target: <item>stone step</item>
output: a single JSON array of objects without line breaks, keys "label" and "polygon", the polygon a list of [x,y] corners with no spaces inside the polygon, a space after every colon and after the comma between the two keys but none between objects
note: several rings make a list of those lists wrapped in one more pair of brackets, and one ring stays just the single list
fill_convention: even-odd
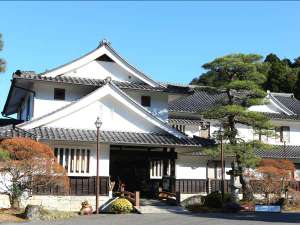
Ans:
[{"label": "stone step", "polygon": [[187,210],[182,207],[178,206],[141,206],[135,209],[142,214],[159,213],[157,214],[168,213],[183,213],[188,212]]}]

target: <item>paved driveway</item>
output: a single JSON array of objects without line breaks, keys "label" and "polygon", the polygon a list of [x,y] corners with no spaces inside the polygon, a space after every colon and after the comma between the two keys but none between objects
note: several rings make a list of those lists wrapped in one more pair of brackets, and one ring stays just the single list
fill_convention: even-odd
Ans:
[{"label": "paved driveway", "polygon": [[285,225],[296,224],[300,224],[300,214],[292,213],[274,213],[270,214],[262,213],[258,213],[222,214],[216,214],[206,213],[204,214],[138,214],[116,215],[101,215],[85,216],[77,217],[72,219],[48,222],[44,221],[44,222],[39,221],[27,223],[21,223],[28,225],[154,225],[223,225],[255,225],[276,224]]}]

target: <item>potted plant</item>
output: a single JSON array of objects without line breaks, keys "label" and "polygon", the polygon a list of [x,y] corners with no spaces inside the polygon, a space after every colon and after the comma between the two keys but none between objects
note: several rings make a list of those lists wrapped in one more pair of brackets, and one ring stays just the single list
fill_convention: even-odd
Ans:
[{"label": "potted plant", "polygon": [[82,206],[80,210],[80,214],[83,215],[90,215],[94,212],[93,211],[92,207],[87,200],[86,200],[82,202],[81,205]]}]

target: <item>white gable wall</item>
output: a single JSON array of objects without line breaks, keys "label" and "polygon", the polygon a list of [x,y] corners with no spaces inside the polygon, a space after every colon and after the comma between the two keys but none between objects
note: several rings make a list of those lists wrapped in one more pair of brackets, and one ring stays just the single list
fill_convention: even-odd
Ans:
[{"label": "white gable wall", "polygon": [[78,68],[64,74],[65,75],[67,76],[78,77],[96,79],[104,79],[108,77],[111,77],[113,81],[114,80],[118,81],[139,82],[137,81],[142,82],[140,80],[135,77],[135,76],[124,69],[117,64],[113,62],[110,62],[94,60]]},{"label": "white gable wall", "polygon": [[[178,137],[184,137],[184,135],[171,127],[150,113],[123,92],[112,83],[109,83],[104,86],[96,90],[77,101],[70,104],[54,112],[51,112],[44,116],[19,125],[20,128],[25,129],[30,129],[42,126],[49,126],[73,128],[96,129],[92,124],[99,115],[101,118],[107,125],[103,124],[103,129],[110,130],[138,132],[165,132],[170,133]],[[110,99],[107,99],[106,96],[110,96]],[[125,124],[122,126],[119,124]]]},{"label": "white gable wall", "polygon": [[[93,91],[96,88],[89,86],[83,86],[77,85],[75,86],[67,84],[57,84],[53,85],[53,83],[35,83],[34,88],[36,95],[34,99],[33,119],[42,116],[58,109],[69,104],[74,101],[78,100]],[[168,119],[168,94],[163,92],[152,92],[146,91],[144,92],[138,91],[127,90],[124,92],[134,99],[137,103],[141,104],[141,95],[151,96],[151,107],[148,108],[148,110],[158,117],[164,120]],[[65,88],[66,100],[54,100],[54,88]],[[27,109],[25,106],[25,111],[23,110],[24,114]]]},{"label": "white gable wall", "polygon": [[57,127],[71,128],[84,129],[95,129],[94,123],[99,116],[103,123],[100,130],[115,131],[142,132],[155,132],[162,131],[138,115],[133,111],[127,107],[121,102],[112,97],[112,96],[108,94],[99,100],[91,104],[86,106],[75,112],[67,115],[63,117],[48,124],[46,126]]}]

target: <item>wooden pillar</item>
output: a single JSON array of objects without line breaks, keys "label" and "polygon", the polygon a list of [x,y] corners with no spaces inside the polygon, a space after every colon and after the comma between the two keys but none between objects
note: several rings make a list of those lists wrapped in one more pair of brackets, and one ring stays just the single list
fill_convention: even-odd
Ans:
[{"label": "wooden pillar", "polygon": [[178,190],[176,193],[176,203],[179,207],[181,203],[180,195],[180,193]]},{"label": "wooden pillar", "polygon": [[136,207],[140,207],[140,193],[141,192],[137,191],[135,193],[135,205]]},{"label": "wooden pillar", "polygon": [[[175,191],[175,159],[173,156],[172,159],[170,161],[170,169],[171,183],[171,187],[170,189],[172,190],[170,190],[173,194]],[[175,148],[171,148],[170,151],[171,154],[175,154]]]},{"label": "wooden pillar", "polygon": [[[167,174],[168,166],[168,159],[164,157],[163,162],[163,177],[169,175]],[[163,148],[163,153],[167,153],[167,148]]]}]

